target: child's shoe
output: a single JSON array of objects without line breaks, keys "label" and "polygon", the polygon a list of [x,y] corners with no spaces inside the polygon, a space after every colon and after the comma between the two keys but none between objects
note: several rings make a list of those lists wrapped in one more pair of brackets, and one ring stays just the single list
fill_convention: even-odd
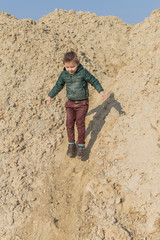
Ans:
[{"label": "child's shoe", "polygon": [[77,153],[77,157],[82,160],[84,159],[85,151],[85,147],[83,146],[78,146]]},{"label": "child's shoe", "polygon": [[74,158],[76,154],[76,144],[75,143],[73,144],[69,144],[68,147],[67,153],[66,153],[69,157]]}]

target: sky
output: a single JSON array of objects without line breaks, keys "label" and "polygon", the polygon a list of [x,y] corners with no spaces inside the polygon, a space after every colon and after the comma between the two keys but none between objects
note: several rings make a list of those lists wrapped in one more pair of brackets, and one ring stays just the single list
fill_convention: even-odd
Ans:
[{"label": "sky", "polygon": [[56,9],[63,9],[68,11],[74,9],[76,12],[81,11],[95,13],[99,16],[115,16],[121,18],[124,23],[131,24],[136,24],[142,22],[145,18],[149,17],[151,12],[156,9],[160,9],[160,0],[0,0],[0,11],[4,12],[9,13],[19,19],[30,18],[36,21],[42,17],[52,12]]}]

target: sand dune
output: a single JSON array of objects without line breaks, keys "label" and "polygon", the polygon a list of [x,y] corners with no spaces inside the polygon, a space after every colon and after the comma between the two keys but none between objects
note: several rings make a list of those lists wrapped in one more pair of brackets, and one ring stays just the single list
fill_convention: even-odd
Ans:
[{"label": "sand dune", "polygon": [[[19,20],[7,13],[0,12],[0,137],[1,142],[0,147],[1,156],[0,165],[0,240],[130,240],[160,240],[160,234],[160,72],[160,9],[157,9],[141,23],[134,25],[126,25],[120,18],[110,16],[102,17],[86,12],[80,12],[56,10],[37,21],[30,19]],[[83,66],[99,79],[106,91],[111,94],[109,99],[102,102],[97,92],[90,85],[90,105],[88,114],[86,118],[86,162],[66,157],[67,142],[65,126],[65,89],[63,89],[50,105],[44,106],[43,101],[54,84],[63,68],[62,61],[63,54],[70,49],[76,50]]]}]

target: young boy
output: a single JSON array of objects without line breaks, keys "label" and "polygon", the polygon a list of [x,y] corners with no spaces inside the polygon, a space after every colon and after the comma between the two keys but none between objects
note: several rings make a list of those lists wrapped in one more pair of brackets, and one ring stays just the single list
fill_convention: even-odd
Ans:
[{"label": "young boy", "polygon": [[68,99],[65,104],[67,116],[66,119],[66,125],[69,145],[68,146],[67,155],[71,157],[75,157],[76,153],[75,135],[74,130],[74,126],[76,122],[78,134],[78,139],[77,158],[83,159],[85,147],[85,119],[88,109],[88,99],[89,95],[88,84],[89,83],[98,91],[103,99],[109,97],[104,91],[99,81],[80,64],[76,53],[72,51],[65,53],[63,60],[64,69],[61,73],[55,85],[49,93],[47,98],[45,99],[45,103],[50,103],[51,99],[57,95],[61,90],[66,83],[66,92],[67,92],[66,96]]}]

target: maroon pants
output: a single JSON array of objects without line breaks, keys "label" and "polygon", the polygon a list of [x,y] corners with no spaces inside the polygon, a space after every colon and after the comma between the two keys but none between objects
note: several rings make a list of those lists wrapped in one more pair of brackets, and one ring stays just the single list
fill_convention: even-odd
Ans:
[{"label": "maroon pants", "polygon": [[88,109],[88,98],[87,100],[75,101],[67,100],[66,104],[65,104],[67,116],[66,119],[66,123],[68,139],[69,142],[75,142],[75,133],[74,129],[75,123],[76,123],[78,134],[78,144],[85,144],[85,119]]}]

